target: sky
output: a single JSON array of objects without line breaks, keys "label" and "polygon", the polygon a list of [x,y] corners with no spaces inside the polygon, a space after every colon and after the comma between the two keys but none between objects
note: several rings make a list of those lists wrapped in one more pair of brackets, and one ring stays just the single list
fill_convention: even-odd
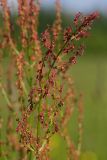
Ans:
[{"label": "sky", "polygon": [[[61,0],[63,8],[67,10],[73,12],[71,11],[76,11],[89,12],[93,10],[99,10],[105,12],[107,12],[107,0]],[[41,0],[41,1],[43,5],[43,6],[47,7],[45,6],[53,5],[55,0]]]},{"label": "sky", "polygon": [[[62,5],[63,9],[69,12],[79,12],[77,11],[84,12],[88,12],[92,11],[99,10],[103,12],[107,13],[107,0],[61,0]],[[54,4],[55,0],[41,0],[41,2],[42,6],[46,8],[46,7],[48,8],[54,6]],[[11,8],[15,7],[17,3],[17,0],[8,0],[11,5]]]}]

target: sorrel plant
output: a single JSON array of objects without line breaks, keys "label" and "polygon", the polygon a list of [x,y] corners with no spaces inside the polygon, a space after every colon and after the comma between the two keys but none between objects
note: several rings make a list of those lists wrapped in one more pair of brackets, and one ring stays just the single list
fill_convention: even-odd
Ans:
[{"label": "sorrel plant", "polygon": [[[67,145],[67,160],[79,160],[81,152],[83,125],[83,109],[82,94],[77,94],[76,95],[72,78],[68,71],[76,63],[78,58],[84,53],[84,46],[78,42],[83,38],[86,38],[93,22],[98,16],[97,11],[87,16],[83,16],[81,13],[77,13],[74,18],[72,26],[62,29],[61,10],[60,0],[56,0],[56,18],[52,26],[48,26],[40,36],[38,34],[40,6],[40,1],[36,2],[33,0],[18,0],[18,12],[17,21],[15,25],[11,24],[11,15],[9,7],[6,0],[0,0],[3,23],[0,29],[0,59],[2,64],[5,52],[8,52],[8,65],[7,69],[6,80],[3,79],[3,65],[1,65],[1,74],[0,89],[6,101],[8,111],[6,125],[6,136],[5,140],[0,139],[1,150],[0,157],[4,157],[9,160],[12,156],[12,152],[16,153],[14,159],[21,160],[25,160],[29,159],[36,160],[49,160],[51,147],[50,146],[51,137],[56,134],[62,137]],[[75,109],[76,104],[78,107],[78,136],[79,134],[78,144],[75,145],[72,138],[67,129],[68,127],[68,123]],[[1,115],[0,122],[0,131],[3,127],[3,118]],[[18,37],[14,36],[16,31],[14,26],[16,25],[18,29]],[[16,118],[17,123],[14,122]]]}]

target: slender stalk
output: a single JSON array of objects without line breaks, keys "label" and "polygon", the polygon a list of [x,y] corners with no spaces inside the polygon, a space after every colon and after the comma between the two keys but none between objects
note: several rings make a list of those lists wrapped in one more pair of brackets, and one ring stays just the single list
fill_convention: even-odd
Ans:
[{"label": "slender stalk", "polygon": [[16,54],[17,55],[21,54],[20,53],[16,48],[12,40],[10,40],[10,43],[12,48]]},{"label": "slender stalk", "polygon": [[28,92],[26,88],[25,84],[22,80],[21,83],[23,89],[26,96],[28,96]]},{"label": "slender stalk", "polygon": [[[41,106],[42,101],[42,97],[40,97],[39,106],[38,105],[38,110],[37,123],[37,145],[39,145],[39,141],[40,131],[40,123],[39,118]],[[39,148],[37,146],[37,154],[36,152],[38,159],[39,157]]]},{"label": "slender stalk", "polygon": [[28,156],[29,160],[32,160],[32,151],[29,151],[29,155]]},{"label": "slender stalk", "polygon": [[7,106],[12,106],[12,105],[6,92],[4,88],[0,82],[0,87],[3,95],[5,99],[7,104],[9,105]]}]

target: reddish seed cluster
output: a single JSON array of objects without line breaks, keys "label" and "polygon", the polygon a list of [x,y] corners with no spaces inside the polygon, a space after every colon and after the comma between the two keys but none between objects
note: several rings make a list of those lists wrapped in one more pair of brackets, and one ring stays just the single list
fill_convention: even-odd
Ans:
[{"label": "reddish seed cluster", "polygon": [[30,115],[32,110],[29,108],[28,108],[26,112],[23,113],[21,121],[18,122],[18,127],[17,125],[16,131],[20,133],[22,137],[22,139],[21,139],[24,146],[28,148],[29,150],[29,145],[31,145],[35,147],[36,145],[36,139],[33,135],[32,131],[31,131],[29,126],[28,123],[28,119]]},{"label": "reddish seed cluster", "polygon": [[80,20],[80,26],[77,27],[76,25],[77,28],[77,31],[75,33],[75,37],[78,41],[80,38],[87,37],[88,33],[88,30],[90,30],[92,24],[95,19],[98,18],[99,14],[96,12],[93,13],[86,17],[87,16],[83,17],[81,18],[83,19],[79,19],[80,15],[77,19],[78,23]]},{"label": "reddish seed cluster", "polygon": [[42,40],[44,47],[47,47],[45,48],[50,49],[51,45],[51,40],[50,36],[49,29],[46,29],[42,34]]},{"label": "reddish seed cluster", "polygon": [[28,1],[27,0],[23,1],[25,0],[18,0],[18,12],[19,16],[18,23],[20,27],[21,31],[21,39],[22,45],[24,48],[27,44],[27,31],[28,25],[27,21],[28,15]]},{"label": "reddish seed cluster", "polygon": [[[37,34],[38,35],[37,31],[38,23],[38,17],[40,9],[40,8],[39,4],[36,4],[36,6],[34,0],[30,0],[29,3],[29,20],[28,18],[29,22],[29,29],[31,30],[32,38],[31,40],[33,41],[34,39],[36,42],[37,38]],[[35,29],[36,26],[36,31]]]},{"label": "reddish seed cluster", "polygon": [[74,18],[74,25],[77,26],[79,25],[79,19],[81,15],[80,11],[79,13],[76,14]]},{"label": "reddish seed cluster", "polygon": [[29,27],[28,26],[29,29],[31,38],[30,39],[31,43],[33,44],[32,47],[35,53],[39,60],[39,56],[40,57],[42,53],[41,52],[40,41],[39,40],[37,28],[38,28],[38,22],[39,24],[38,19],[40,9],[40,5],[38,1],[36,4],[35,4],[34,0],[30,0],[29,3],[29,19],[28,17],[29,23],[28,21]]},{"label": "reddish seed cluster", "polygon": [[67,43],[65,42],[69,41],[70,37],[71,39],[72,33],[72,27],[71,26],[67,28],[66,28],[64,32],[64,42]]},{"label": "reddish seed cluster", "polygon": [[77,58],[78,56],[82,56],[84,51],[84,46],[82,45],[80,45],[78,49],[77,47],[77,49],[74,53],[74,56],[70,57],[69,59],[69,63],[74,64],[77,62]]},{"label": "reddish seed cluster", "polygon": [[85,26],[90,26],[93,21],[97,18],[99,17],[99,16],[98,12],[95,12],[93,13],[88,16],[83,18],[82,26],[87,27]]},{"label": "reddish seed cluster", "polygon": [[4,48],[8,45],[6,44],[10,44],[11,39],[12,41],[11,36],[11,28],[12,30],[10,19],[10,12],[9,8],[7,4],[7,0],[1,0],[0,3],[0,4],[2,7],[3,11],[4,25],[5,26],[2,35],[3,33],[3,40],[4,38],[2,45],[3,49]]},{"label": "reddish seed cluster", "polygon": [[17,67],[17,75],[18,79],[16,84],[18,89],[19,89],[20,94],[22,95],[23,90],[22,86],[23,74],[24,60],[24,54],[22,51],[17,57],[16,61]]},{"label": "reddish seed cluster", "polygon": [[66,54],[69,52],[71,52],[75,49],[75,45],[73,44],[68,43],[67,47],[65,48],[63,52]]},{"label": "reddish seed cluster", "polygon": [[28,96],[28,104],[29,102],[28,107],[30,110],[31,111],[32,111],[34,104],[34,100],[35,92],[35,88],[32,88]]},{"label": "reddish seed cluster", "polygon": [[60,34],[62,29],[61,26],[61,7],[60,0],[57,0],[56,3],[56,19],[53,25],[52,29],[53,37],[55,41],[58,39],[58,35]]}]

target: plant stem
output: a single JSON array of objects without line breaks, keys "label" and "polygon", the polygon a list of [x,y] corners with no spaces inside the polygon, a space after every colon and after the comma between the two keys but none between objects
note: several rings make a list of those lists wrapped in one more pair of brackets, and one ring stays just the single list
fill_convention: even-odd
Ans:
[{"label": "plant stem", "polygon": [[73,35],[74,36],[72,36],[67,40],[59,51],[55,59],[52,64],[50,69],[49,70],[47,74],[47,78],[48,80],[51,72],[51,71],[55,64],[59,56],[62,52],[66,46],[69,42],[71,40],[72,41],[75,37],[76,32],[74,32]]},{"label": "plant stem", "polygon": [[32,160],[32,151],[29,151],[29,156],[28,154],[29,160]]},{"label": "plant stem", "polygon": [[37,146],[38,144],[37,149],[37,157],[39,157],[39,148],[38,145],[39,147],[39,143],[40,129],[40,122],[39,118],[41,106],[42,101],[42,97],[40,96],[39,104],[38,109],[37,122]]},{"label": "plant stem", "polygon": [[10,42],[12,48],[16,54],[17,55],[21,54],[20,53],[16,48],[12,40]]},{"label": "plant stem", "polygon": [[9,106],[13,106],[12,105],[6,92],[4,88],[0,82],[0,87],[3,95],[6,101]]},{"label": "plant stem", "polygon": [[28,96],[28,92],[25,86],[25,84],[22,80],[21,83],[23,89],[26,96]]}]

